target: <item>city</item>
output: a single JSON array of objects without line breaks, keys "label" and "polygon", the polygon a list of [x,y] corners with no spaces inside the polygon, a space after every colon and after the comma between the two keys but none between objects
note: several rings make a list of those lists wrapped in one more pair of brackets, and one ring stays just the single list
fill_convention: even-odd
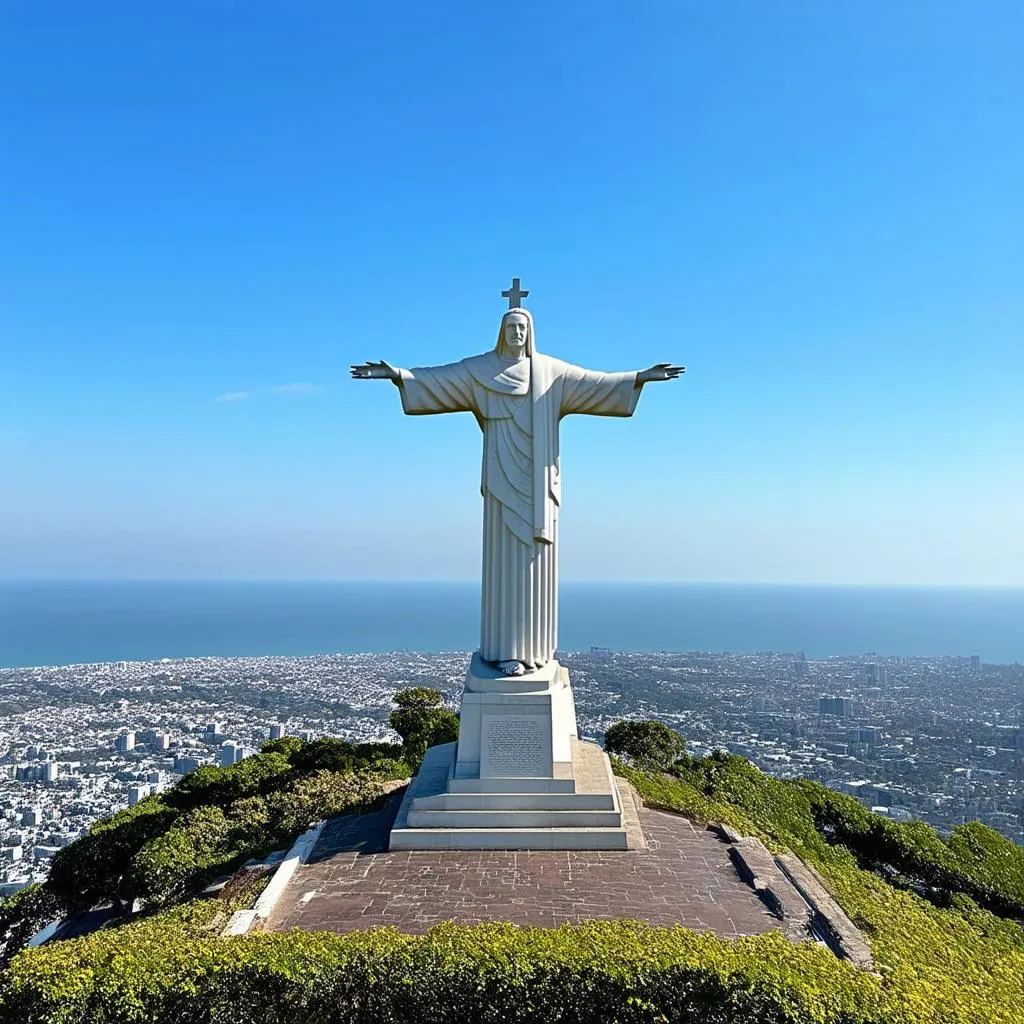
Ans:
[{"label": "city", "polygon": [[[802,654],[626,653],[596,649],[560,655],[574,682],[581,735],[597,738],[619,718],[658,718],[684,734],[689,752],[701,755],[719,747],[743,756],[776,777],[808,777],[855,796],[874,811],[899,820],[920,819],[944,831],[975,817],[1019,843],[1024,841],[1024,666],[985,664],[980,657],[906,658],[863,656],[808,660]],[[45,877],[54,852],[88,830],[92,822],[155,793],[199,765],[233,763],[280,735],[337,736],[353,740],[398,739],[386,724],[395,691],[410,686],[434,686],[456,707],[469,658],[468,652],[185,659],[0,670],[0,897]]]}]

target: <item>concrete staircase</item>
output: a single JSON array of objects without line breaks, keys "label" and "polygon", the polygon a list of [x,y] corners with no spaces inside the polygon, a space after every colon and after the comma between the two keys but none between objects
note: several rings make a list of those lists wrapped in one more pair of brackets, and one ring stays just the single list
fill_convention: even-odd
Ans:
[{"label": "concrete staircase", "polygon": [[605,754],[597,745],[572,739],[572,777],[455,779],[456,743],[430,748],[419,773],[410,785],[390,833],[390,849],[539,849],[626,850],[643,844],[636,810],[628,786],[621,792]]}]

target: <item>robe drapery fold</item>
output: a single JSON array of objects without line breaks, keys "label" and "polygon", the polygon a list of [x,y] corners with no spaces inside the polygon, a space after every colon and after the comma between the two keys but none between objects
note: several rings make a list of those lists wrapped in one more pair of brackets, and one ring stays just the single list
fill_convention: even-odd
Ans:
[{"label": "robe drapery fold", "polygon": [[561,500],[558,423],[563,416],[576,413],[611,416],[632,416],[641,390],[635,372],[610,373],[588,370],[536,352],[516,360],[494,351],[445,365],[400,370],[397,382],[405,414],[416,415],[463,411],[473,413],[484,434],[481,485],[484,506],[480,656],[494,662],[518,660],[529,666],[540,666],[554,657],[557,641],[557,559],[558,511]]}]

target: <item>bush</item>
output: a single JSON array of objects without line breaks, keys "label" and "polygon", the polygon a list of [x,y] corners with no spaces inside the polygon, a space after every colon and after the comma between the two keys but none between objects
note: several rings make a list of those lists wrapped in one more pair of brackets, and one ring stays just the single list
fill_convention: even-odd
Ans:
[{"label": "bush", "polygon": [[147,842],[134,858],[132,883],[134,892],[150,907],[165,907],[184,898],[217,875],[239,854],[238,846],[233,840],[232,823],[223,810],[215,806],[201,806],[184,813],[167,832]]},{"label": "bush", "polygon": [[417,770],[427,749],[431,746],[458,741],[459,720],[457,715],[447,709],[441,708],[401,708],[391,713],[389,723],[403,738],[402,753],[403,759],[413,771]]},{"label": "bush", "polygon": [[0,902],[0,968],[39,931],[52,921],[62,916],[63,908],[57,897],[49,890],[37,883],[21,889]]},{"label": "bush", "polygon": [[408,710],[421,710],[442,706],[443,695],[437,689],[425,687],[413,687],[398,691],[393,699],[398,708]]},{"label": "bush", "polygon": [[638,767],[650,771],[669,771],[674,763],[685,753],[685,741],[679,733],[660,722],[652,720],[626,720],[612,724],[605,734],[604,745],[606,750],[626,759]]},{"label": "bush", "polygon": [[266,800],[269,814],[269,829],[273,835],[283,837],[296,835],[317,821],[344,813],[365,810],[384,793],[383,779],[378,775],[343,773],[320,771],[299,779],[288,791],[274,794]]},{"label": "bush", "polygon": [[170,790],[162,798],[168,806],[185,810],[205,804],[216,804],[222,806],[239,798],[268,791],[286,784],[294,768],[284,753],[270,752],[250,756],[229,767],[203,766],[187,774]]},{"label": "bush", "polygon": [[355,772],[372,769],[382,763],[389,763],[402,759],[403,747],[393,743],[368,743],[354,744],[339,738],[326,737],[305,744],[291,755],[291,761],[295,768],[304,771],[327,770],[335,772]]},{"label": "bush", "polygon": [[260,753],[277,753],[283,755],[291,762],[294,754],[304,746],[304,741],[297,737],[293,736],[286,736],[275,740],[269,740],[263,743],[260,749]]},{"label": "bush", "polygon": [[340,935],[295,932],[224,939],[196,937],[201,912],[190,921],[142,923],[22,955],[13,964],[3,995],[3,1011],[24,1024],[87,1020],[95,1024],[166,1024],[237,1021],[257,1023],[348,1021],[367,1024],[568,1021],[601,1024],[687,1020],[717,1022],[842,1020],[849,1024],[881,1021],[886,998],[878,978],[859,973],[814,944],[793,948],[776,933],[734,943],[680,929],[659,931],[634,922],[598,922],[555,930],[523,929],[503,924],[468,927],[441,925],[419,939],[386,929]]},{"label": "bush", "polygon": [[166,831],[178,816],[179,811],[165,805],[160,797],[150,797],[127,809],[94,823],[89,832],[56,852],[45,887],[69,913],[89,910],[100,902],[124,898],[130,905],[131,897],[122,891],[122,879],[131,876],[134,856],[145,843]]}]

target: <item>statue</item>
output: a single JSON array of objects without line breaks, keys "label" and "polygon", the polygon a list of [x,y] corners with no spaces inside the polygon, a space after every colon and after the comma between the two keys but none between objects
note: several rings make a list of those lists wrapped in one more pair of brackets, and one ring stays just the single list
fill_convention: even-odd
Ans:
[{"label": "statue", "polygon": [[558,512],[561,501],[558,424],[562,417],[574,413],[610,416],[632,416],[644,384],[678,378],[686,368],[662,362],[644,370],[608,373],[586,369],[537,352],[532,315],[520,304],[526,295],[516,278],[503,296],[510,300],[493,350],[446,365],[408,369],[394,368],[384,361],[353,365],[351,371],[354,379],[389,379],[399,388],[404,413],[414,415],[467,411],[474,415],[484,435],[481,489],[484,500],[480,657],[513,677],[538,669],[554,659],[557,635],[557,570]]}]

